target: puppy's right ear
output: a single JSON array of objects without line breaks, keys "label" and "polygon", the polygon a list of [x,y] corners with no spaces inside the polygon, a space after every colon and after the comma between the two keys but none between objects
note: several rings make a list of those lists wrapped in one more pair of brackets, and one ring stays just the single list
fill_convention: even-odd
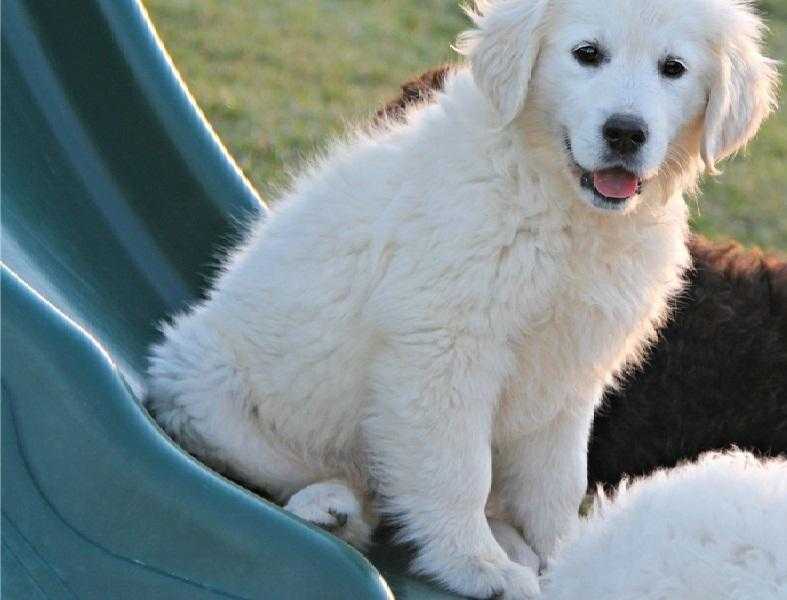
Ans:
[{"label": "puppy's right ear", "polygon": [[777,62],[764,56],[761,51],[765,26],[749,3],[736,3],[729,9],[731,13],[726,20],[735,24],[720,36],[717,51],[719,64],[715,79],[710,88],[704,122],[704,132],[701,148],[701,155],[709,174],[719,174],[715,167],[716,162],[734,153],[743,146],[754,136],[763,120],[776,109],[776,93],[779,77]]},{"label": "puppy's right ear", "polygon": [[521,111],[525,103],[530,76],[541,46],[546,13],[549,0],[476,0],[475,8],[465,7],[466,12],[475,24],[475,28],[460,34],[456,49],[469,58],[474,79],[479,88],[485,93],[498,113],[504,125],[510,123]]}]

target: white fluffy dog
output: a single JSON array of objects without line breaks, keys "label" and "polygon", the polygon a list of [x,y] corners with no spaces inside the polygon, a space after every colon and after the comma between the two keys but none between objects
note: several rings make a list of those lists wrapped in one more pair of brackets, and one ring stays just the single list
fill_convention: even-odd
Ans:
[{"label": "white fluffy dog", "polygon": [[206,462],[268,490],[298,516],[326,527],[362,548],[379,514],[390,515],[401,525],[401,536],[420,547],[413,566],[463,595],[523,598],[538,593],[538,582],[523,537],[544,563],[574,521],[586,484],[586,451],[591,418],[603,388],[650,341],[687,264],[687,213],[681,192],[694,185],[699,172],[744,145],[773,106],[774,65],[760,54],[762,25],[746,3],[739,0],[505,0],[478,3],[474,28],[459,43],[470,65],[455,71],[434,103],[412,109],[405,121],[354,135],[297,178],[270,218],[259,224],[229,261],[208,298],[164,327],[165,339],[152,350],[150,406],[165,430]]},{"label": "white fluffy dog", "polygon": [[579,598],[614,600],[772,600],[787,598],[787,463],[783,458],[762,462],[749,453],[733,452],[726,454],[707,453],[694,464],[688,464],[621,487],[613,501],[601,497],[590,519],[583,521],[577,541],[567,541],[550,567],[544,588],[544,600],[575,600]]}]

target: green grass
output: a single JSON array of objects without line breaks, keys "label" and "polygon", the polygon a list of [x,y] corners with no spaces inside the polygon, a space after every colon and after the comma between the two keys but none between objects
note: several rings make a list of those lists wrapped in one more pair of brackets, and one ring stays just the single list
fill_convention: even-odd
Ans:
[{"label": "green grass", "polygon": [[[285,180],[285,172],[321,146],[329,136],[343,131],[346,123],[368,118],[382,102],[397,95],[399,84],[409,77],[453,58],[450,46],[456,34],[468,25],[455,0],[162,0],[143,0],[171,55],[201,107],[250,180],[267,199],[274,195],[276,186]],[[732,237],[748,243],[787,251],[787,109],[782,109],[771,118],[745,153],[721,165],[725,174],[704,183],[702,196],[691,202],[695,229],[714,238]],[[787,0],[772,0],[761,2],[771,24],[770,55],[778,59],[787,56]]]}]

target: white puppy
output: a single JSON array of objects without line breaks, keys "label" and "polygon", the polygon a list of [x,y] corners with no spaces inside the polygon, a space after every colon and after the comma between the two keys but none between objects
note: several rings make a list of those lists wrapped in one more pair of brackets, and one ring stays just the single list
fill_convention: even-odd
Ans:
[{"label": "white puppy", "polygon": [[708,453],[694,463],[660,472],[630,485],[622,484],[613,501],[601,496],[591,517],[583,522],[577,540],[562,543],[544,586],[544,600],[574,600],[578,598],[613,600],[773,600],[787,598],[787,462],[781,458],[764,462],[745,452],[731,452],[726,454]]},{"label": "white puppy", "polygon": [[[413,567],[464,595],[524,598],[538,593],[536,573],[510,557],[529,553],[511,546],[511,531],[520,533],[544,562],[574,521],[586,484],[586,450],[592,413],[603,388],[626,363],[637,359],[662,319],[687,263],[685,188],[693,186],[700,170],[744,145],[773,106],[774,65],[760,55],[761,24],[745,3],[732,0],[510,0],[479,3],[474,28],[459,43],[471,66],[455,71],[434,103],[414,109],[405,122],[354,135],[297,178],[270,218],[260,223],[226,265],[208,298],[163,328],[165,339],[152,350],[150,406],[166,431],[206,462],[268,490],[292,511],[363,548],[379,513],[391,516],[401,525],[401,537],[420,547]],[[485,508],[509,551],[507,556],[489,526]]]}]

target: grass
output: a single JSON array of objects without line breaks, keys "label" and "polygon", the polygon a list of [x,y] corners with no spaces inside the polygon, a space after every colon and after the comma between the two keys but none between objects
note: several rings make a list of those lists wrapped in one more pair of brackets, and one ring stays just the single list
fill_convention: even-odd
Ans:
[{"label": "grass", "polygon": [[[291,168],[351,122],[368,118],[382,102],[397,95],[400,82],[429,68],[454,58],[449,47],[458,32],[468,25],[455,0],[224,0],[143,0],[171,55],[201,107],[250,180],[268,200],[275,195],[276,186],[285,180],[285,168]],[[695,229],[713,238],[733,237],[745,243],[787,251],[787,109],[782,109],[768,121],[746,153],[722,164],[723,175],[703,183],[703,194],[691,202]],[[768,0],[760,3],[770,22],[769,51],[773,58],[787,57],[787,0]]]}]

